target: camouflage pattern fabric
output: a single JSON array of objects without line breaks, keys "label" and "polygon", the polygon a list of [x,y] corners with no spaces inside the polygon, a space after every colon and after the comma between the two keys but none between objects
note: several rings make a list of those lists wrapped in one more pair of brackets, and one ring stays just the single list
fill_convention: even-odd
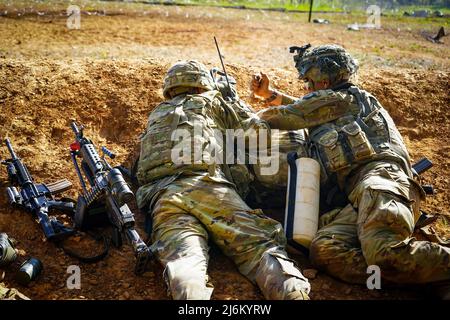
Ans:
[{"label": "camouflage pattern fabric", "polygon": [[0,300],[30,300],[28,297],[21,293],[16,289],[10,289],[6,287],[3,283],[0,283]]},{"label": "camouflage pattern fabric", "polygon": [[289,131],[283,130],[272,130],[270,138],[271,138],[271,143],[277,145],[278,149],[273,156],[277,158],[279,163],[279,169],[277,173],[272,175],[266,174],[262,174],[261,170],[266,166],[270,166],[261,163],[253,164],[251,166],[255,175],[255,179],[263,185],[264,187],[272,189],[283,189],[287,187],[288,171],[287,154],[290,152],[296,152],[301,157],[307,157],[306,139],[304,130],[293,130]]},{"label": "camouflage pattern fabric", "polygon": [[256,114],[256,112],[242,100],[238,99],[235,99],[228,102],[230,106],[236,113],[240,120],[240,128],[244,133],[245,139],[245,164],[238,163],[238,158],[235,153],[235,164],[228,165],[229,173],[227,176],[234,184],[240,196],[244,199],[248,196],[251,191],[251,184],[257,179],[251,169],[249,154],[250,140],[253,138],[255,142],[262,137],[260,133],[264,131],[270,136],[270,129],[267,123],[259,118]]},{"label": "camouflage pattern fabric", "polygon": [[[214,155],[209,147],[220,137],[216,136],[218,129],[223,138],[226,129],[245,129],[258,124],[257,118],[245,115],[244,105],[234,105],[226,102],[218,91],[211,90],[200,94],[180,94],[161,104],[150,114],[146,130],[141,140],[141,150],[137,172],[137,176],[141,185],[136,194],[139,207],[148,211],[153,217],[153,250],[165,268],[165,275],[170,293],[174,299],[209,299],[212,292],[207,280],[208,242],[209,237],[235,262],[241,272],[260,287],[265,297],[269,299],[306,299],[310,289],[309,283],[302,275],[299,269],[287,257],[284,247],[286,241],[280,223],[264,216],[261,211],[249,208],[236,191],[233,178],[233,171],[240,171],[226,165],[219,165],[214,162]],[[192,158],[182,162],[175,163],[171,153],[178,144],[171,140],[174,129],[183,129],[193,137],[192,141],[186,141],[193,147],[201,150],[202,159]],[[200,125],[200,136],[195,133],[195,125]],[[184,76],[172,70],[176,77]],[[245,183],[245,176],[240,183]]]},{"label": "camouflage pattern fabric", "polygon": [[225,73],[218,68],[214,67],[210,71],[211,76],[215,82],[216,88],[222,95],[224,99],[230,101],[235,100],[239,100],[239,96],[236,88],[237,82],[235,78],[229,75],[225,76]]},{"label": "camouflage pattern fabric", "polygon": [[215,90],[216,85],[210,73],[203,64],[195,60],[191,60],[189,61],[181,61],[173,65],[167,72],[164,78],[163,93],[165,98],[169,99],[179,94],[188,92],[185,90],[192,88],[200,88],[206,91]]},{"label": "camouflage pattern fabric", "polygon": [[[162,103],[153,110],[149,117],[146,130],[141,139],[141,151],[138,164],[137,177],[140,184],[144,185],[164,177],[183,172],[208,171],[219,181],[224,181],[220,175],[218,167],[215,163],[212,148],[216,146],[216,139],[214,129],[231,128],[236,127],[240,124],[237,116],[231,108],[225,110],[226,104],[221,103],[219,92],[212,90],[202,94],[190,95],[178,95],[173,99]],[[190,154],[186,153],[186,158],[174,164],[173,153],[176,147],[181,155],[185,147],[189,150]],[[172,137],[175,130],[186,135],[182,140],[178,137]],[[175,155],[175,160],[179,160],[179,156]]]},{"label": "camouflage pattern fabric", "polygon": [[331,220],[319,230],[310,248],[310,257],[313,263],[330,274],[348,282],[357,283],[365,283],[367,278],[367,265],[379,265],[383,278],[396,283],[421,283],[450,280],[450,249],[441,245],[427,241],[418,241],[412,237],[415,223],[419,215],[419,207],[422,196],[418,186],[410,179],[396,163],[377,162],[369,165],[363,169],[352,179],[356,183],[349,197],[352,204],[341,210],[337,209],[323,216],[322,220]]},{"label": "camouflage pattern fabric", "polygon": [[333,276],[350,283],[365,284],[368,276],[366,272],[367,268],[367,264],[363,254],[357,231],[357,213],[350,203],[344,208],[337,208],[321,216],[320,220],[319,229],[310,247],[310,260],[315,266]]},{"label": "camouflage pattern fabric", "polygon": [[165,277],[171,294],[174,299],[209,299],[213,290],[207,279],[208,250],[208,239],[212,241],[229,257],[234,261],[242,274],[258,285],[267,299],[285,299],[294,293],[306,299],[310,289],[307,279],[303,277],[293,261],[288,258],[284,248],[286,241],[281,225],[276,221],[265,216],[260,209],[251,210],[232,187],[221,183],[204,181],[201,176],[182,177],[169,185],[156,202],[153,211],[153,251],[165,268]]},{"label": "camouflage pattern fabric", "polygon": [[364,274],[366,265],[379,265],[383,278],[399,283],[421,283],[450,279],[450,253],[448,248],[426,241],[416,241],[412,236],[415,223],[419,216],[420,201],[424,199],[423,191],[412,178],[411,168],[409,156],[400,134],[391,118],[375,98],[366,92],[349,84],[346,88],[339,90],[321,90],[308,95],[290,105],[270,108],[259,113],[262,119],[268,121],[271,127],[287,130],[308,128],[311,141],[316,151],[313,155],[322,165],[321,181],[324,186],[335,177],[342,192],[344,192],[352,206],[344,208],[341,212],[335,210],[331,215],[336,214],[334,220],[319,231],[311,246],[311,259],[317,266],[346,281],[362,283],[365,278]]},{"label": "camouflage pattern fabric", "polygon": [[273,174],[263,174],[262,169],[269,166],[260,162],[249,165],[253,174],[254,178],[249,185],[250,191],[246,201],[253,206],[265,206],[265,208],[280,208],[284,206],[286,201],[286,191],[289,166],[287,162],[287,156],[289,152],[295,152],[302,157],[307,157],[306,139],[304,130],[293,130],[289,131],[283,130],[270,130],[271,144],[278,144],[278,149],[273,149],[276,151],[271,155],[278,161],[279,165],[278,171]]},{"label": "camouflage pattern fabric", "polygon": [[[248,185],[253,178],[246,167],[238,164],[230,165],[215,165],[214,160],[214,154],[210,150],[215,147],[223,152],[223,160],[229,153],[213,143],[219,140],[212,128],[224,131],[226,129],[241,129],[244,134],[252,128],[257,135],[259,129],[268,127],[266,123],[260,120],[251,109],[241,101],[237,101],[230,103],[225,102],[218,91],[212,90],[202,94],[192,95],[179,95],[168,101],[163,102],[155,108],[149,117],[146,130],[141,138],[141,151],[137,167],[137,177],[141,186],[136,195],[139,207],[144,208],[150,202],[150,195],[153,195],[154,182],[158,180],[183,173],[202,172],[209,172],[207,179],[225,183],[235,183],[241,195],[245,196],[248,192]],[[191,139],[185,139],[184,143],[191,143],[186,147],[192,147],[191,158],[182,163],[173,163],[172,158],[172,153],[175,147],[180,148],[185,146],[172,140],[172,134],[175,129],[183,130],[190,135]],[[202,159],[196,159],[196,154],[200,155]]]},{"label": "camouflage pattern fabric", "polygon": [[312,155],[321,165],[321,181],[324,185],[332,175],[336,176],[338,182],[343,189],[347,175],[360,166],[371,161],[384,159],[398,162],[408,175],[412,176],[410,159],[402,138],[392,119],[376,98],[368,93],[348,83],[347,88],[340,90],[320,90],[309,94],[289,105],[269,108],[257,113],[260,117],[268,122],[271,127],[286,130],[292,130],[308,128],[309,138],[316,147]]},{"label": "camouflage pattern fabric", "polygon": [[352,74],[356,73],[358,69],[358,64],[349,53],[346,52],[345,49],[337,45],[322,45],[314,48],[307,47],[306,50],[301,50],[294,57],[295,66],[298,71],[301,78],[307,78],[317,82],[327,78],[332,83],[336,83],[343,80],[348,80]]}]

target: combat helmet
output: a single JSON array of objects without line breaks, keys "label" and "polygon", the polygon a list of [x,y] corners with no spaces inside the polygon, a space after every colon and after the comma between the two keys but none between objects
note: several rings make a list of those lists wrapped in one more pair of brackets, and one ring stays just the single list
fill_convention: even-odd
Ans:
[{"label": "combat helmet", "polygon": [[164,79],[163,96],[169,99],[173,97],[174,92],[178,93],[185,92],[190,88],[199,88],[207,90],[212,90],[216,88],[214,81],[211,76],[208,69],[201,63],[195,60],[185,61],[178,62],[169,69]]},{"label": "combat helmet", "polygon": [[314,81],[320,81],[325,79],[329,80],[331,84],[347,80],[354,74],[355,74],[358,68],[358,64],[345,49],[337,45],[322,45],[311,49],[311,44],[300,47],[290,47],[290,53],[296,53],[294,56],[295,66],[299,73],[299,76],[302,80],[308,78]]}]

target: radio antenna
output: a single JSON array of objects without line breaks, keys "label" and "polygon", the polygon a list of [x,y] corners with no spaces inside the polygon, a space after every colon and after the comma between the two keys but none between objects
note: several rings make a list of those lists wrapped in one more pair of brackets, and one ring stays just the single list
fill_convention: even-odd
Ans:
[{"label": "radio antenna", "polygon": [[214,39],[217,50],[221,63],[226,80],[228,88],[230,93],[232,92],[231,88],[227,74],[224,63],[222,57],[219,47],[218,43],[215,36],[214,35]]}]

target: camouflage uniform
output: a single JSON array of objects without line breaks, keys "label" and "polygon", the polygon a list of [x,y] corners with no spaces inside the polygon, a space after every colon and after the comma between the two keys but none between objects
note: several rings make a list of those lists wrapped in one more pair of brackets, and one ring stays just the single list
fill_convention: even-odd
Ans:
[{"label": "camouflage uniform", "polygon": [[16,289],[10,289],[6,287],[3,283],[0,283],[0,300],[30,300],[29,298],[21,293]]},{"label": "camouflage uniform", "polygon": [[[228,179],[233,182],[239,195],[245,200],[251,191],[251,188],[255,180],[255,175],[251,169],[249,155],[249,142],[251,135],[257,142],[260,138],[259,134],[260,130],[265,130],[270,133],[270,129],[267,123],[259,118],[254,110],[242,100],[239,97],[236,88],[236,80],[232,77],[228,75],[228,82],[223,73],[215,68],[210,71],[216,84],[217,88],[229,106],[236,114],[240,123],[240,128],[244,133],[245,139],[245,148],[244,163],[239,163],[238,161],[239,155],[234,153],[235,163],[227,166],[223,168]],[[253,129],[253,133],[249,131]]]},{"label": "camouflage uniform", "polygon": [[253,164],[252,168],[256,178],[265,188],[284,189],[287,187],[288,173],[287,153],[296,151],[299,156],[307,156],[307,152],[305,144],[306,139],[304,130],[272,130],[271,135],[271,143],[277,145],[274,156],[279,160],[279,169],[277,173],[272,175],[263,174],[262,170],[266,165],[259,163]]},{"label": "camouflage uniform", "polygon": [[289,166],[287,160],[288,153],[295,152],[302,157],[307,156],[305,132],[302,130],[270,130],[270,134],[271,144],[275,144],[278,146],[273,151],[272,155],[279,163],[278,171],[273,174],[264,174],[262,169],[269,166],[258,162],[250,165],[251,171],[254,176],[254,178],[250,185],[252,191],[247,200],[251,204],[263,205],[267,208],[281,208],[285,206],[288,175]]},{"label": "camouflage uniform", "polygon": [[251,129],[259,130],[264,128],[268,134],[262,138],[256,131],[258,141],[264,138],[271,139],[267,141],[268,153],[270,149],[271,144],[278,146],[272,150],[276,153],[271,155],[278,160],[279,168],[275,174],[267,174],[262,170],[270,165],[262,163],[257,159],[251,162],[247,153],[247,166],[230,165],[231,175],[241,197],[246,199],[247,194],[253,203],[268,205],[267,200],[272,204],[278,205],[278,207],[284,206],[288,175],[287,153],[292,152],[296,152],[301,156],[307,156],[307,152],[305,146],[305,130],[271,130],[266,121],[260,119],[255,111],[243,101],[239,97],[236,88],[236,80],[228,75],[228,82],[222,72],[216,69],[212,69],[211,72],[214,78],[218,88],[224,98],[230,101],[230,105],[243,121],[243,127],[244,131]]},{"label": "camouflage uniform", "polygon": [[[450,279],[450,249],[427,241],[418,241],[412,237],[415,224],[419,217],[419,206],[424,197],[423,189],[413,180],[409,155],[401,136],[388,113],[373,96],[345,80],[332,89],[315,91],[288,105],[269,108],[259,113],[260,117],[268,122],[271,127],[288,130],[308,128],[312,154],[321,164],[321,178],[324,189],[336,183],[348,198],[350,205],[341,210],[334,210],[324,217],[329,223],[319,230],[311,245],[310,256],[312,262],[332,275],[349,282],[365,283],[367,265],[378,265],[384,278],[396,283],[423,283]],[[308,65],[339,69],[350,63],[349,73],[355,72],[353,61],[348,61],[349,57],[342,48],[335,46],[320,46],[303,55],[296,56],[297,67],[301,77],[308,75]]]},{"label": "camouflage uniform", "polygon": [[[204,66],[194,61],[174,65],[166,75],[164,94],[168,100],[158,105],[150,115],[145,133],[141,139],[141,152],[138,164],[137,176],[141,185],[137,192],[137,199],[139,207],[148,211],[153,216],[152,249],[165,268],[164,274],[170,293],[174,299],[209,299],[213,290],[208,282],[207,273],[209,237],[229,257],[235,262],[242,274],[258,285],[267,299],[307,299],[310,286],[292,260],[288,258],[284,248],[286,242],[281,225],[263,214],[260,210],[253,210],[243,201],[226,175],[227,166],[210,161],[215,156],[208,147],[214,147],[214,138],[220,139],[212,129],[218,129],[223,136],[225,129],[242,128],[244,122],[236,111],[225,102],[218,91],[213,90],[214,85]],[[200,158],[194,152],[182,161],[170,154],[187,146],[199,149]],[[193,137],[192,142],[188,139],[172,141],[174,129],[185,129],[184,133]],[[193,94],[182,90],[190,86],[209,90],[202,93]],[[199,135],[195,133],[195,126],[201,126]]]}]

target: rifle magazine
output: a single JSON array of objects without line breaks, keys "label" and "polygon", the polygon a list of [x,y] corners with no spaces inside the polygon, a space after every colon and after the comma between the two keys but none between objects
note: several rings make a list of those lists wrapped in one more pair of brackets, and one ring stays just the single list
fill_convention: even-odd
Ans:
[{"label": "rifle magazine", "polygon": [[68,190],[71,189],[72,185],[72,183],[66,179],[62,179],[46,185],[51,194],[58,194]]}]

